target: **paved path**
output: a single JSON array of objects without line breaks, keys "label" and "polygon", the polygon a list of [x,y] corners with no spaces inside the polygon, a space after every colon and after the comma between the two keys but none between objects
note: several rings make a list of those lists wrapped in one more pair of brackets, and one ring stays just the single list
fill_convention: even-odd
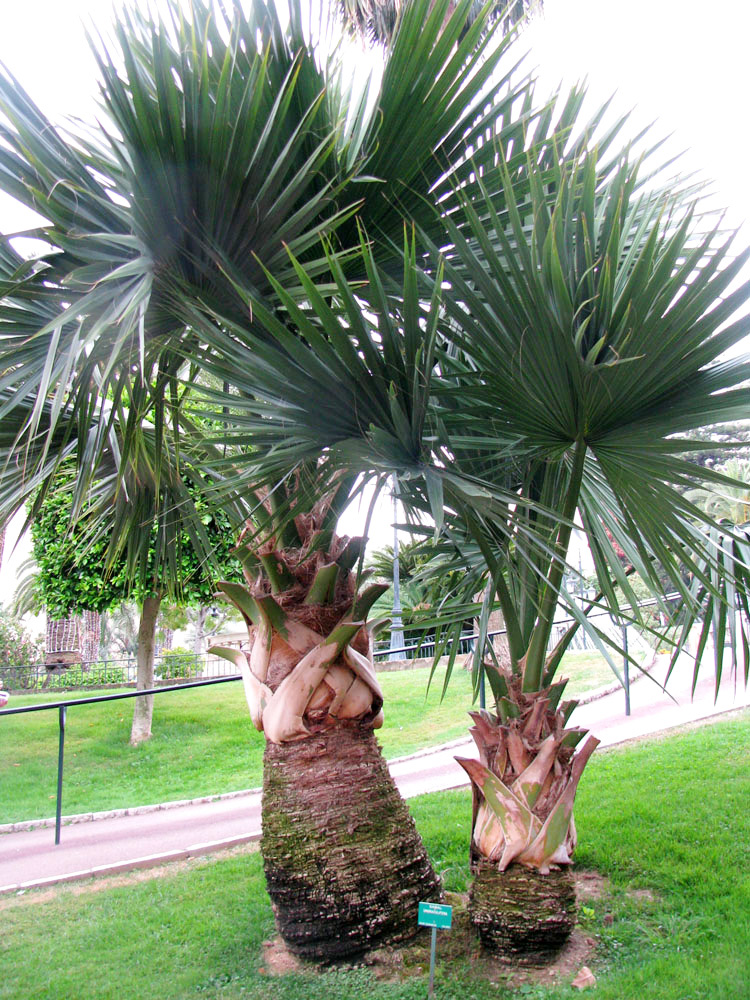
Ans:
[{"label": "paved path", "polygon": [[[48,826],[0,834],[0,893],[15,891],[158,864],[204,854],[253,840],[260,836],[260,792],[256,790],[214,800],[161,807],[63,826],[60,846],[54,846],[54,829]],[[692,700],[690,696],[691,664],[686,658],[670,680],[668,696],[646,677],[631,687],[631,716],[624,715],[624,695],[621,690],[577,708],[570,723],[592,730],[606,747],[750,705],[750,690],[726,676],[716,701],[709,659]],[[466,785],[466,774],[453,760],[454,754],[473,755],[475,749],[470,741],[463,741],[391,762],[391,771],[404,797]]]}]

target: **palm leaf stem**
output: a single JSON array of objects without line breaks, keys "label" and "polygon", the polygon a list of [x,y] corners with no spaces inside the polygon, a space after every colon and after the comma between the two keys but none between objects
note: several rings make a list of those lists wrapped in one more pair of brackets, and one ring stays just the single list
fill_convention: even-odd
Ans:
[{"label": "palm leaf stem", "polygon": [[505,623],[506,633],[511,661],[511,667],[514,673],[518,673],[518,666],[523,657],[524,649],[524,642],[518,614],[517,608],[510,591],[501,572],[497,576],[495,580],[495,591]]},{"label": "palm leaf stem", "polygon": [[564,503],[561,510],[561,519],[553,557],[541,602],[540,611],[523,665],[523,688],[525,692],[539,690],[542,680],[546,651],[553,626],[555,610],[559,599],[559,592],[565,567],[565,562],[583,477],[587,448],[586,440],[579,438],[575,444],[569,481]]}]

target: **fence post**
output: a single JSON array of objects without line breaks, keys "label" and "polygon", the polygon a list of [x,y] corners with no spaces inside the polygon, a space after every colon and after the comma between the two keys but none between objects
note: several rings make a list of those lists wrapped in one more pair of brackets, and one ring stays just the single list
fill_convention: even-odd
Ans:
[{"label": "fence post", "polygon": [[55,845],[59,845],[61,824],[62,806],[63,766],[65,730],[67,709],[66,706],[59,706],[59,739],[58,762],[57,787],[56,817],[55,834]]}]

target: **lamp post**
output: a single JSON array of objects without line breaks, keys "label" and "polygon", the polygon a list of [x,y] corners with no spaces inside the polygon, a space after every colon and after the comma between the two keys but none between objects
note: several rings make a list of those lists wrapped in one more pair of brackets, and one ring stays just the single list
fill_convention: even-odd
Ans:
[{"label": "lamp post", "polygon": [[390,660],[401,660],[406,659],[406,654],[403,649],[405,642],[401,613],[399,567],[398,531],[397,524],[398,517],[397,504],[397,481],[394,476],[392,497],[393,505],[394,536],[393,553],[393,603],[392,622],[390,636]]}]

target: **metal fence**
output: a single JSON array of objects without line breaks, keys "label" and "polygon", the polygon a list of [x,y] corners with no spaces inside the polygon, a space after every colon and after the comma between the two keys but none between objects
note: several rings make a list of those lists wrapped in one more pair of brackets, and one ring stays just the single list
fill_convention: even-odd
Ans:
[{"label": "metal fence", "polygon": [[58,737],[57,781],[55,829],[55,845],[59,845],[61,836],[64,756],[64,747],[68,708],[78,706],[159,694],[209,685],[239,681],[241,677],[237,674],[194,681],[185,681],[177,685],[171,684],[147,690],[96,696],[72,700],[67,700],[0,709],[0,717],[24,714],[42,711],[58,711]]},{"label": "metal fence", "polygon": [[[19,665],[0,665],[0,688],[15,693],[49,692],[135,686],[137,669],[135,658],[102,660],[96,662],[49,669],[42,663]],[[233,664],[217,656],[184,652],[167,653],[155,659],[155,684],[159,686],[198,680],[232,676],[236,668]],[[373,652],[376,664],[391,659],[407,660],[432,657],[435,650],[435,639],[423,639],[424,629],[411,629],[413,638],[397,649],[391,649],[387,643],[377,643]],[[613,621],[606,609],[594,609],[588,616],[602,632],[620,639],[620,622]],[[465,632],[459,640],[459,656],[473,652],[476,634]],[[550,647],[557,643],[572,622],[571,618],[562,618],[554,625]],[[571,650],[592,648],[584,630],[580,630],[571,644]],[[645,644],[637,629],[630,628],[631,643],[636,646]],[[653,606],[656,602],[652,599],[641,603],[641,607]],[[670,593],[665,600],[673,600],[678,596]],[[490,632],[490,638],[504,633]]]},{"label": "metal fence", "polygon": [[[0,665],[0,688],[15,693],[45,691],[49,692],[114,687],[124,687],[135,685],[137,670],[135,658],[104,659],[90,663],[79,663],[64,667],[47,668],[43,662],[39,663],[15,665]],[[236,672],[236,668],[224,659],[206,654],[179,653],[167,654],[156,658],[154,672],[156,685],[171,684],[204,678],[217,678],[230,676]]]}]

